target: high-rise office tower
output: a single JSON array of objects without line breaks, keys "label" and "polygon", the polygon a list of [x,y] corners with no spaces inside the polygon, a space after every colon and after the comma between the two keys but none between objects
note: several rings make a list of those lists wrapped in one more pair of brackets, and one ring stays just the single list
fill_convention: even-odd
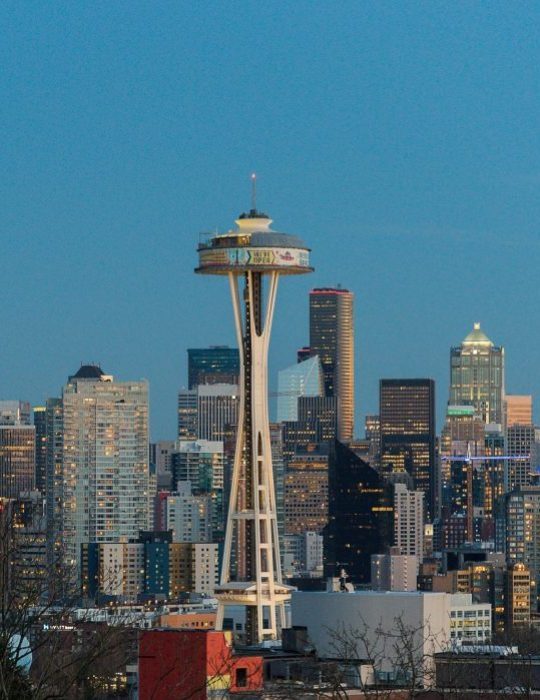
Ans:
[{"label": "high-rise office tower", "polygon": [[473,330],[465,337],[460,346],[451,348],[450,357],[450,392],[449,405],[457,406],[464,405],[470,405],[474,406],[476,414],[480,416],[485,423],[494,423],[503,424],[504,414],[504,393],[505,389],[504,372],[504,348],[496,346],[492,342],[481,329],[479,323],[474,323]]},{"label": "high-rise office tower", "polygon": [[424,493],[420,491],[409,490],[404,483],[395,483],[394,488],[394,511],[395,515],[394,526],[394,545],[399,548],[400,554],[417,556],[421,560],[423,556],[424,548]]},{"label": "high-rise office tower", "polygon": [[224,487],[224,458],[223,443],[219,441],[198,440],[196,441],[178,441],[172,457],[173,485],[174,490],[178,489],[181,482],[190,482],[193,495],[210,495],[212,502],[212,519],[213,541],[222,541],[224,533],[224,505],[223,501]]},{"label": "high-rise office tower", "polygon": [[30,602],[34,604],[45,600],[47,591],[47,552],[45,506],[44,498],[39,491],[22,492],[18,499],[12,502],[13,512],[13,547],[11,552],[13,571],[11,582],[13,591],[18,595],[22,596],[27,595]]},{"label": "high-rise office tower", "polygon": [[314,447],[310,450],[296,455],[289,460],[285,481],[285,530],[287,534],[302,534],[309,531],[321,533],[328,521],[328,451],[319,449]]},{"label": "high-rise office tower", "polygon": [[31,411],[29,402],[14,400],[2,400],[0,403],[0,425],[31,425],[30,417]]},{"label": "high-rise office tower", "polygon": [[380,384],[380,429],[381,471],[385,473],[406,471],[412,476],[414,489],[424,491],[427,520],[434,517],[436,499],[435,486],[436,482],[435,425],[435,385],[433,379],[381,379]]},{"label": "high-rise office tower", "polygon": [[35,406],[33,409],[33,421],[35,428],[35,487],[43,495],[45,495],[46,472],[47,456],[47,438],[46,415],[46,406]]},{"label": "high-rise office tower", "polygon": [[394,521],[394,512],[392,488],[376,471],[343,444],[335,441],[330,457],[329,466],[329,521],[323,532],[324,548],[324,573],[326,577],[336,577],[343,568],[353,583],[368,583],[371,575],[371,555],[384,552],[386,548],[392,545]]},{"label": "high-rise office tower", "polygon": [[[309,272],[309,250],[297,236],[273,232],[270,228],[271,220],[253,207],[249,213],[241,215],[236,221],[237,229],[221,235],[213,234],[199,244],[199,273],[225,275],[229,278],[240,356],[240,402],[237,438],[221,578],[217,592],[218,606],[216,628],[222,630],[225,606],[237,604],[246,607],[246,640],[250,643],[257,643],[269,638],[276,639],[285,621],[284,603],[289,598],[290,590],[282,581],[268,411],[267,372],[267,356],[279,274],[296,274]],[[245,565],[240,580],[231,580],[232,547],[235,533],[245,552]],[[263,287],[266,279],[268,286],[267,304],[263,304]],[[243,294],[239,289],[239,279],[244,283]]]},{"label": "high-rise office tower", "polygon": [[302,396],[297,400],[298,421],[284,421],[283,426],[283,449],[285,458],[288,459],[298,452],[303,452],[307,446],[316,443],[329,443],[336,439],[337,431],[337,402],[336,397]]},{"label": "high-rise office tower", "polygon": [[378,469],[380,465],[380,422],[379,415],[371,414],[373,415],[366,415],[365,420],[365,437],[369,444],[369,462],[373,468]]},{"label": "high-rise office tower", "polygon": [[331,397],[303,396],[298,399],[298,423],[308,426],[313,426],[315,431],[315,441],[320,443],[331,442],[336,438],[338,430],[338,419],[337,412],[336,397]]},{"label": "high-rise office tower", "polygon": [[525,488],[533,483],[536,467],[535,461],[536,457],[537,444],[535,439],[536,435],[535,427],[531,424],[529,425],[515,424],[506,428],[506,454],[514,458],[508,459],[507,466],[507,482],[509,490],[519,487]]},{"label": "high-rise office tower", "polygon": [[506,454],[514,458],[507,461],[507,478],[508,488],[511,490],[517,487],[527,488],[532,483],[535,454],[535,427],[531,424],[514,424],[506,428]]},{"label": "high-rise office tower", "polygon": [[35,428],[30,423],[30,409],[28,403],[16,401],[0,401],[0,498],[18,498],[20,493],[32,491],[35,487]]},{"label": "high-rise office tower", "polygon": [[79,562],[81,544],[85,542],[114,542],[123,537],[129,539],[137,538],[139,531],[149,529],[150,523],[148,425],[148,389],[146,381],[130,382],[119,382],[96,366],[84,365],[69,379],[62,392],[63,437],[60,487],[61,513],[60,527],[68,565]]},{"label": "high-rise office tower", "polygon": [[298,421],[287,421],[283,423],[283,451],[286,462],[298,454],[302,454],[307,450],[311,450],[315,446],[319,446],[324,450],[328,451],[328,444],[336,440],[337,430],[337,414],[336,397],[303,397],[298,398]]},{"label": "high-rise office tower", "polygon": [[507,489],[507,470],[505,457],[505,435],[498,425],[487,425],[485,432],[485,454],[488,458],[482,465],[482,475],[481,484],[483,497],[482,504],[484,523],[483,536],[490,540],[494,540],[495,534],[495,517],[497,504]]},{"label": "high-rise office tower", "polygon": [[238,411],[240,399],[238,385],[230,384],[212,384],[210,385],[199,385],[191,389],[180,391],[178,397],[178,439],[183,440],[195,440],[199,439],[212,441],[223,440],[227,431],[231,426],[236,427],[238,420]]},{"label": "high-rise office tower", "polygon": [[208,348],[188,349],[188,386],[191,390],[199,385],[210,384],[238,384],[240,368],[238,349],[225,346],[212,346]]},{"label": "high-rise office tower", "polygon": [[530,425],[533,421],[533,412],[532,395],[510,395],[506,394],[505,399],[506,415],[505,426],[510,427],[516,425]]},{"label": "high-rise office tower", "polygon": [[451,487],[452,465],[461,468],[464,463],[452,461],[452,457],[465,457],[469,452],[474,456],[483,454],[485,437],[485,423],[480,417],[476,415],[474,407],[470,405],[460,406],[449,405],[444,426],[441,433],[440,447],[441,465],[441,504],[443,517],[449,515],[451,507]]},{"label": "high-rise office tower", "polygon": [[298,421],[298,398],[305,396],[320,397],[324,396],[321,365],[317,355],[294,365],[278,372],[277,422]]},{"label": "high-rise office tower", "polygon": [[62,558],[61,548],[62,544],[63,493],[63,462],[62,458],[63,434],[63,415],[62,400],[58,398],[49,398],[46,402],[45,410],[46,432],[46,467],[45,492],[48,553],[51,570],[55,568],[56,563],[61,564]]},{"label": "high-rise office tower", "polygon": [[323,371],[325,395],[337,397],[338,425],[338,439],[343,442],[349,441],[353,438],[354,423],[354,297],[352,292],[339,288],[315,288],[310,293],[310,347],[312,356],[319,355]]},{"label": "high-rise office tower", "polygon": [[504,504],[499,513],[498,532],[504,535],[504,541],[499,536],[497,544],[503,544],[507,561],[513,563],[519,562],[525,564],[531,571],[531,580],[535,583],[534,596],[534,610],[537,611],[540,589],[540,486],[530,486],[505,494],[504,499]]}]

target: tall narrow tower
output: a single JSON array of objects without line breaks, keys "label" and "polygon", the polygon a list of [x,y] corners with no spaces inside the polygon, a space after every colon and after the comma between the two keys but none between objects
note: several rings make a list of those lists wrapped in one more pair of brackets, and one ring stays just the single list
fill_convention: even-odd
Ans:
[{"label": "tall narrow tower", "polygon": [[[240,404],[236,447],[220,585],[216,592],[219,603],[216,629],[222,629],[225,605],[242,605],[246,607],[246,643],[254,644],[278,637],[280,628],[284,623],[284,603],[289,599],[291,588],[283,584],[281,571],[268,411],[267,366],[268,349],[278,283],[281,274],[299,274],[313,271],[309,266],[309,250],[297,236],[271,231],[271,218],[256,210],[253,202],[253,208],[236,220],[237,230],[202,237],[198,248],[199,264],[196,273],[226,275],[229,279],[240,357]],[[235,580],[231,576],[231,552],[234,538],[240,551]],[[265,277],[268,285],[266,303],[263,303]],[[240,280],[244,289],[240,294]]]},{"label": "tall narrow tower", "polygon": [[353,439],[354,422],[354,295],[349,290],[338,288],[315,288],[310,293],[310,347],[311,355],[318,355],[321,362],[324,380],[325,396],[336,397],[338,416],[338,439],[342,442],[349,442]]}]

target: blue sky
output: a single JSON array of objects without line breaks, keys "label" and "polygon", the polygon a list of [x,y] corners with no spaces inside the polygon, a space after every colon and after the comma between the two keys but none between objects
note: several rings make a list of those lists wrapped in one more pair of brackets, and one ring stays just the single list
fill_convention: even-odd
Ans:
[{"label": "blue sky", "polygon": [[176,390],[186,382],[186,348],[234,342],[232,315],[224,281],[194,276],[198,231],[228,227],[239,212],[249,206],[249,173],[259,173],[259,206],[274,217],[275,228],[298,234],[311,244],[316,272],[309,277],[284,280],[280,290],[271,354],[272,385],[278,370],[294,361],[296,348],[308,340],[308,288],[340,283],[356,294],[357,399],[359,416],[377,410],[378,378],[424,376],[436,378],[439,419],[447,398],[449,351],[478,319],[492,339],[506,347],[508,392],[540,394],[538,300],[540,190],[540,7],[537,3],[473,2],[302,2],[134,2],[126,3],[3,3],[0,8],[3,38],[0,47],[0,191],[1,287],[0,398],[24,398],[36,403],[55,394],[81,361],[100,361],[105,370],[124,379],[148,378],[151,386],[152,437],[160,440],[174,436]]}]

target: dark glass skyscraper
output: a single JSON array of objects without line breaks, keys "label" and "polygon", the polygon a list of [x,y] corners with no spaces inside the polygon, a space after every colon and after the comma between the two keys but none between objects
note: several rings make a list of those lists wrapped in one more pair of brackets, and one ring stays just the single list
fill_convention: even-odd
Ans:
[{"label": "dark glass skyscraper", "polygon": [[310,351],[312,356],[318,355],[322,365],[325,396],[337,398],[338,418],[338,439],[345,442],[352,440],[354,427],[354,332],[353,295],[349,290],[338,288],[315,288],[310,293]]},{"label": "dark glass skyscraper", "polygon": [[201,384],[238,384],[240,370],[238,349],[225,346],[212,346],[208,348],[188,349],[188,376],[189,390]]},{"label": "dark glass skyscraper", "polygon": [[35,488],[45,495],[47,451],[46,407],[42,406],[35,406],[33,410],[33,420],[35,428]]},{"label": "dark glass skyscraper", "polygon": [[436,484],[435,425],[435,385],[433,379],[381,379],[380,384],[380,401],[381,469],[384,473],[406,471],[412,476],[415,489],[425,492],[426,509],[428,518],[433,517],[436,500],[435,488]]},{"label": "dark glass skyscraper", "polygon": [[324,571],[326,577],[337,576],[343,567],[353,584],[368,583],[371,575],[370,562],[371,555],[383,552],[393,543],[394,510],[392,488],[373,468],[342,443],[335,440],[329,461],[328,492],[329,496],[328,509],[329,521],[323,532],[324,542]]}]

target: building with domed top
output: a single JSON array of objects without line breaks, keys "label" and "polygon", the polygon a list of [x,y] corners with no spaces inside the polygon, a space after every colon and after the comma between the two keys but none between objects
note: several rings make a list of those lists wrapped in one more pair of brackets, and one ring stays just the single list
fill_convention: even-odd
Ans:
[{"label": "building with domed top", "polygon": [[460,346],[451,348],[450,359],[450,387],[449,406],[473,406],[477,415],[481,417],[485,424],[495,423],[503,425],[505,383],[504,382],[504,347],[496,346],[483,331],[479,323],[474,323],[473,330],[465,337]]}]

